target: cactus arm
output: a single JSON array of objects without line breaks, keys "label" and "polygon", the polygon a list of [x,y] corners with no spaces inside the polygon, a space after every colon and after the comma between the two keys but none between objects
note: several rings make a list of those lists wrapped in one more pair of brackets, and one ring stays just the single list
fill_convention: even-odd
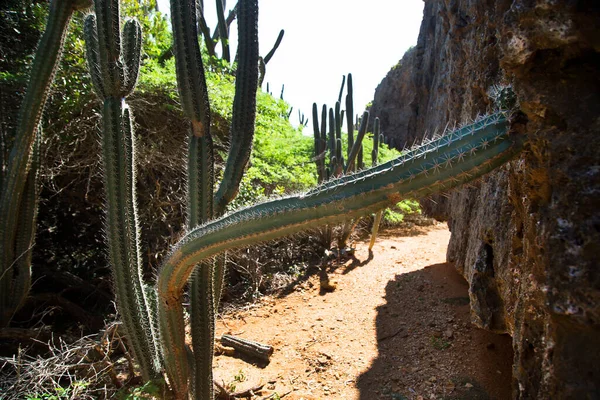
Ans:
[{"label": "cactus arm", "polygon": [[[347,83],[347,94],[345,99],[347,127],[348,137],[348,165],[350,162],[350,154],[353,149],[354,143],[354,125],[353,120],[354,116],[353,103],[353,91],[352,74],[348,74]],[[355,171],[357,168],[350,169],[346,168],[346,171]]]},{"label": "cactus arm", "polygon": [[127,20],[124,25],[123,32],[123,62],[125,73],[124,89],[122,95],[126,96],[132,93],[137,83],[140,65],[142,44],[142,32],[140,24],[135,20]]},{"label": "cactus arm", "polygon": [[344,74],[343,78],[339,93],[337,101],[341,103],[343,93],[346,80],[346,76]]},{"label": "cactus arm", "polygon": [[[20,108],[19,121],[12,150],[9,155],[7,169],[2,181],[2,191],[0,198],[0,327],[5,326],[11,318],[14,311],[8,307],[12,295],[10,291],[12,276],[11,269],[15,260],[14,243],[17,232],[17,224],[20,213],[19,209],[30,168],[32,150],[42,113],[62,50],[68,24],[74,10],[89,7],[90,4],[82,1],[52,0],[50,5],[46,28],[40,40],[34,60],[26,93]],[[32,241],[27,247],[32,247]]]},{"label": "cactus arm", "polygon": [[335,128],[336,146],[335,151],[337,163],[336,170],[337,177],[343,173],[344,165],[344,161],[342,143],[342,119],[341,112],[340,108],[341,106],[340,102],[336,102],[334,118]]},{"label": "cactus arm", "polygon": [[364,169],[364,164],[363,149],[363,145],[361,145],[359,149],[359,150],[357,158],[357,169],[360,170]]},{"label": "cactus arm", "polygon": [[258,7],[257,0],[241,0],[238,4],[238,34],[239,42],[238,51],[240,56],[235,86],[235,93],[233,105],[231,129],[231,142],[222,181],[215,196],[215,214],[220,215],[224,212],[227,205],[237,194],[242,176],[250,157],[254,133],[256,110],[256,95],[258,76],[257,64],[258,60]]},{"label": "cactus arm", "polygon": [[[277,38],[272,48],[271,49],[264,58],[264,61],[265,65],[271,60],[276,51],[280,45],[284,35],[285,32],[282,28],[279,33]],[[282,92],[283,94],[283,90],[282,88]]]},{"label": "cactus arm", "polygon": [[329,108],[329,121],[328,142],[330,162],[329,165],[330,176],[334,176],[334,172],[336,168],[336,143],[337,145],[335,134],[335,120],[333,108]]},{"label": "cactus arm", "polygon": [[345,175],[351,171],[356,170],[354,169],[356,159],[362,146],[362,142],[365,135],[369,119],[369,111],[364,111],[361,125],[358,132],[356,140],[353,145],[349,153],[348,160],[344,173]]},{"label": "cactus arm", "polygon": [[[327,106],[324,104],[321,111],[321,121],[320,136],[322,145],[323,153],[323,159],[322,164],[323,162],[324,176],[324,181],[328,180],[329,178],[328,170],[326,166],[326,153],[328,141],[327,136]],[[318,182],[321,183],[323,182]]]},{"label": "cactus arm", "polygon": [[109,95],[118,96],[122,94],[125,83],[125,73],[122,62],[121,55],[120,9],[118,2],[110,0],[95,0],[95,12],[97,20],[98,37],[98,51],[99,69],[104,88]]},{"label": "cactus arm", "polygon": [[315,152],[315,160],[317,171],[318,183],[323,183],[326,179],[325,167],[324,158],[326,149],[324,148],[319,123],[319,119],[317,104],[313,103],[312,113],[313,119],[314,146]]},{"label": "cactus arm", "polygon": [[10,309],[16,311],[21,307],[28,295],[31,284],[31,274],[32,244],[34,241],[36,229],[36,219],[39,193],[38,178],[38,174],[41,163],[41,129],[37,129],[32,154],[31,166],[28,174],[26,183],[19,212],[19,219],[16,238],[15,254],[17,258],[14,264],[14,272],[11,290],[10,289],[11,296],[9,305]]},{"label": "cactus arm", "polygon": [[216,56],[215,49],[215,43],[216,37],[214,40],[211,36],[211,33],[205,18],[204,14],[204,10],[203,1],[199,1],[197,5],[198,13],[197,11],[198,19],[198,26],[204,38],[204,42],[209,56],[214,57]]},{"label": "cactus arm", "polygon": [[198,39],[198,34],[196,26],[196,13],[194,1],[178,0],[171,0],[171,20],[173,32],[174,50],[179,94],[184,113],[192,122],[192,129],[195,136],[202,137],[209,128],[209,125],[205,125],[204,121],[210,122],[208,96],[206,89],[206,83]]},{"label": "cactus arm", "polygon": [[196,264],[228,249],[246,246],[322,225],[336,223],[380,210],[404,197],[422,197],[441,190],[446,190],[485,174],[514,157],[519,148],[512,137],[508,135],[508,122],[504,115],[497,114],[424,145],[409,152],[397,159],[367,170],[326,183],[305,194],[271,201],[244,209],[208,223],[191,231],[178,243],[167,257],[161,268],[157,285],[159,297],[159,314],[180,321],[179,325],[161,325],[161,335],[166,344],[165,358],[172,360],[179,358],[178,364],[185,363],[183,316],[181,297],[186,283]]},{"label": "cactus arm", "polygon": [[94,14],[90,14],[84,21],[84,33],[87,59],[93,86],[97,95],[101,98],[107,97],[107,93],[104,87],[100,69],[99,53],[98,55],[99,48],[96,17]]},{"label": "cactus arm", "polygon": [[222,59],[229,63],[231,60],[230,54],[229,43],[228,27],[225,20],[223,0],[216,0],[216,8],[218,20],[218,27],[219,37],[222,47]]},{"label": "cactus arm", "polygon": [[[372,162],[372,166],[376,166],[378,162],[378,156],[380,135],[380,119],[375,117],[373,128],[373,139]],[[376,212],[373,223],[370,242],[369,245],[369,251],[371,251],[375,243],[378,234],[379,228],[383,214],[383,210],[379,210],[381,211]]]}]

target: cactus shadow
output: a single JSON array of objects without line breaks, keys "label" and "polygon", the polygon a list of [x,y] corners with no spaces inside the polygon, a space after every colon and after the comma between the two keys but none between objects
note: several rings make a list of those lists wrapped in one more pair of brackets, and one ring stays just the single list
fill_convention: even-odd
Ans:
[{"label": "cactus shadow", "polygon": [[342,272],[343,275],[347,274],[351,272],[355,269],[359,267],[362,267],[366,265],[373,260],[374,256],[373,252],[374,251],[370,250],[368,256],[369,257],[364,260],[362,260],[358,259],[355,255],[353,255],[349,258],[352,260],[351,263],[346,266]]},{"label": "cactus shadow", "polygon": [[233,355],[229,355],[228,357],[231,357],[242,361],[247,364],[252,365],[260,369],[264,369],[265,368],[270,364],[270,360],[268,361],[246,354],[242,353],[238,351],[235,351]]}]

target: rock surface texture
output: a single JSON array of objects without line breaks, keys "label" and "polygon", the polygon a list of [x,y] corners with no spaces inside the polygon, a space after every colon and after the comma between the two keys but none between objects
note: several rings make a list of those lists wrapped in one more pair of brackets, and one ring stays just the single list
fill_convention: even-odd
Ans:
[{"label": "rock surface texture", "polygon": [[512,335],[515,355],[513,370],[513,397],[517,399],[598,399],[600,395],[600,31],[600,3],[596,1],[508,0],[425,1],[424,16],[417,46],[409,51],[377,88],[371,114],[380,117],[387,140],[397,147],[420,139],[415,134],[442,129],[449,123],[465,121],[489,110],[492,105],[488,93],[494,85],[512,85],[527,121],[524,131],[529,139],[522,157],[475,185],[450,194],[449,198],[426,203],[425,207],[438,218],[447,219],[452,232],[447,257],[469,282],[472,320],[477,326]]}]

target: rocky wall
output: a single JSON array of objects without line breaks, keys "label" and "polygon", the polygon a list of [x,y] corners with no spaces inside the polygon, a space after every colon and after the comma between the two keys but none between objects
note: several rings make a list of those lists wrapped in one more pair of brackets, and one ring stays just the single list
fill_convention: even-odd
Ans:
[{"label": "rocky wall", "polygon": [[488,95],[495,85],[512,85],[527,123],[519,134],[527,135],[526,148],[521,157],[474,185],[423,203],[428,212],[448,222],[452,234],[447,257],[469,282],[473,323],[481,327],[512,336],[515,355],[513,374],[513,397],[517,399],[600,399],[600,211],[600,5],[598,1],[504,0],[440,0],[426,2],[418,43],[385,78],[377,89],[371,111],[373,116],[380,116],[384,135],[398,147],[455,123],[466,121],[491,110],[493,103]]}]

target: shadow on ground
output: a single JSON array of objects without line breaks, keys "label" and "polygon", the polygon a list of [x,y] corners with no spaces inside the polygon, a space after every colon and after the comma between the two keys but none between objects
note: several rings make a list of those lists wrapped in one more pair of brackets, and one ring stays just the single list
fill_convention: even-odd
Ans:
[{"label": "shadow on ground", "polygon": [[386,399],[402,400],[407,399],[495,399],[502,400],[511,398],[511,381],[512,353],[511,338],[506,335],[498,335],[476,328],[470,324],[469,309],[468,284],[448,263],[431,265],[419,270],[398,275],[386,285],[385,303],[377,308],[376,324],[378,355],[369,369],[356,380],[361,400]]}]

